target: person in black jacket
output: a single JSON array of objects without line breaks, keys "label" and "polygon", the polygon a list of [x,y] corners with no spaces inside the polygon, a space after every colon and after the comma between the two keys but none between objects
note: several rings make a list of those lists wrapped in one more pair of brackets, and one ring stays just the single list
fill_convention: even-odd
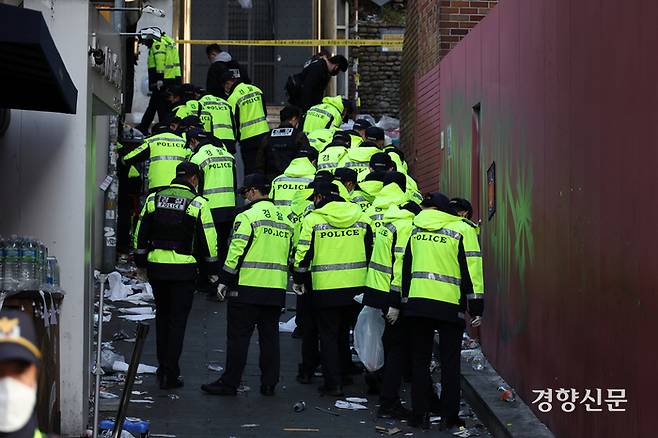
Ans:
[{"label": "person in black jacket", "polygon": [[308,139],[299,128],[301,116],[299,108],[293,106],[287,105],[280,112],[280,116],[281,124],[276,128],[271,130],[269,134],[263,139],[263,144],[257,156],[257,163],[258,168],[263,169],[269,183],[276,177],[282,174],[296,155],[301,146],[307,146],[309,143]]},{"label": "person in black jacket", "polygon": [[348,67],[348,60],[342,55],[336,55],[329,58],[320,58],[312,62],[305,67],[302,73],[301,89],[299,95],[296,99],[291,99],[290,103],[297,106],[305,113],[309,108],[322,102],[325,90],[329,82],[331,76],[336,76],[340,71],[345,72]]},{"label": "person in black jacket", "polygon": [[239,73],[236,77],[240,78],[242,82],[250,84],[251,82],[245,67],[240,65],[228,52],[222,50],[218,44],[211,44],[206,47],[206,51],[209,62],[211,63],[208,71],[206,83],[206,89],[207,93],[226,100],[228,97],[221,82],[221,77],[226,71],[231,70]]}]

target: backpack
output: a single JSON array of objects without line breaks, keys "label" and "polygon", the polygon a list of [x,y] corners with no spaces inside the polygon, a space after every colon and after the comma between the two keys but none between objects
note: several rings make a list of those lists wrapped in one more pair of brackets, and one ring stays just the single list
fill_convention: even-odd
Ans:
[{"label": "backpack", "polygon": [[322,59],[315,55],[313,57],[306,61],[301,72],[291,75],[288,77],[284,88],[289,98],[289,102],[293,103],[298,101],[301,96],[302,87],[304,80],[306,76],[307,68],[312,64]]}]

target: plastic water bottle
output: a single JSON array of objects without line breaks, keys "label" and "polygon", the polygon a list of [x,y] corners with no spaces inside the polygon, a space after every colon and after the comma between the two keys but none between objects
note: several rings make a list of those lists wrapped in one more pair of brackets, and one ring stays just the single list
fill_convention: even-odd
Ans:
[{"label": "plastic water bottle", "polygon": [[44,289],[47,283],[47,269],[46,265],[47,257],[47,248],[43,241],[38,241],[38,253],[37,274],[36,278],[37,280],[39,289],[45,290]]},{"label": "plastic water bottle", "polygon": [[22,240],[20,259],[20,283],[19,290],[35,290],[38,288],[37,279],[37,267],[38,247],[35,241],[29,237]]},{"label": "plastic water bottle", "polygon": [[476,371],[480,371],[484,369],[485,367],[486,360],[481,352],[477,352],[479,353],[476,353],[472,360],[472,368]]},{"label": "plastic water bottle", "polygon": [[20,277],[20,242],[17,235],[12,235],[10,239],[5,246],[4,283],[2,289],[6,291],[14,291],[18,290],[18,281]]}]

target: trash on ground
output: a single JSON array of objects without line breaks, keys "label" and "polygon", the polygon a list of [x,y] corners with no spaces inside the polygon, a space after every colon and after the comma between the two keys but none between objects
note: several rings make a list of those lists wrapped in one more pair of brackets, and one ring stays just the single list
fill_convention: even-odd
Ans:
[{"label": "trash on ground", "polygon": [[304,411],[306,408],[306,404],[304,401],[300,401],[296,403],[295,403],[293,407],[294,412],[298,412],[297,413]]},{"label": "trash on ground", "polygon": [[441,418],[441,416],[432,416],[429,419],[431,424],[432,423],[440,422]]},{"label": "trash on ground", "polygon": [[500,398],[502,401],[509,402],[514,402],[515,400],[515,396],[512,390],[509,389],[504,386],[500,386],[499,385],[498,390],[500,393]]},{"label": "trash on ground", "polygon": [[240,426],[243,428],[254,428],[259,427],[259,424],[255,424],[251,423],[253,424],[244,424]]},{"label": "trash on ground", "polygon": [[143,391],[131,391],[131,395],[135,395],[142,396],[140,395],[145,395],[149,392]]},{"label": "trash on ground", "polygon": [[337,400],[334,405],[335,407],[340,409],[355,410],[367,410],[367,407],[361,404],[357,403],[353,403],[342,400]]},{"label": "trash on ground", "polygon": [[283,428],[283,431],[290,432],[319,432],[320,430],[321,429],[313,428]]},{"label": "trash on ground", "polygon": [[346,397],[345,400],[349,402],[356,403],[366,403],[369,401],[365,398],[357,397]]},{"label": "trash on ground", "polygon": [[176,438],[176,435],[172,434],[155,434],[151,433],[149,436],[149,437],[154,438]]},{"label": "trash on ground", "polygon": [[[155,374],[158,367],[141,364],[139,364],[138,368],[137,373],[142,374]],[[122,372],[127,372],[129,367],[127,363],[123,361],[115,361],[112,366],[112,370]]]},{"label": "trash on ground", "polygon": [[130,403],[145,404],[153,404],[154,402],[153,400],[143,399],[130,399]]},{"label": "trash on ground", "polygon": [[453,433],[453,435],[458,437],[465,438],[476,436],[479,436],[479,432],[474,429],[468,429],[463,426],[459,428],[459,431]]},{"label": "trash on ground", "polygon": [[209,363],[207,367],[209,370],[217,372],[221,372],[223,371],[223,367],[221,365],[217,364]]},{"label": "trash on ground", "polygon": [[383,433],[384,433],[390,436],[390,435],[394,435],[401,432],[401,429],[397,428],[398,427],[389,428],[382,426],[376,426],[375,428],[376,432]]},{"label": "trash on ground", "polygon": [[125,357],[112,351],[108,349],[102,349],[101,352],[101,360],[100,364],[103,369],[110,371],[116,371],[113,367],[116,362],[125,362]]},{"label": "trash on ground", "polygon": [[124,313],[137,315],[146,314],[151,314],[155,312],[155,309],[149,306],[142,306],[142,307],[120,308],[118,310],[119,312]]},{"label": "trash on ground", "polygon": [[286,322],[279,322],[279,332],[292,333],[295,329],[297,327],[296,322],[296,317],[292,317]]},{"label": "trash on ground", "polygon": [[143,321],[147,320],[154,319],[156,315],[154,314],[141,314],[137,315],[133,314],[130,314],[126,315],[119,315],[120,318],[132,321]]},{"label": "trash on ground", "polygon": [[131,338],[132,336],[123,330],[121,330],[119,331],[114,333],[112,337],[112,340],[115,341],[119,341]]},{"label": "trash on ground", "polygon": [[168,394],[168,398],[172,400],[176,400],[180,399],[180,396],[176,394],[171,393],[173,394]]},{"label": "trash on ground", "polygon": [[341,415],[337,413],[329,410],[327,409],[320,408],[319,406],[316,406],[315,409],[321,412],[329,414],[335,416],[339,416]]},{"label": "trash on ground", "polygon": [[471,365],[474,370],[479,371],[483,370],[486,366],[486,360],[481,352],[478,352],[471,360]]},{"label": "trash on ground", "polygon": [[241,385],[237,388],[237,392],[243,393],[244,392],[248,392],[250,391],[250,387],[245,385]]},{"label": "trash on ground", "polygon": [[117,399],[120,397],[117,395],[109,392],[101,391],[99,393],[100,398],[103,399]]}]

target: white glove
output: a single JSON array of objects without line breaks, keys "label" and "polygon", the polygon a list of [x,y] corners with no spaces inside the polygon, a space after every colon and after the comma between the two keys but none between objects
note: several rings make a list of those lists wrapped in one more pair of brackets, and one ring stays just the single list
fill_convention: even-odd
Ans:
[{"label": "white glove", "polygon": [[481,316],[477,316],[471,320],[471,326],[474,327],[478,327],[481,325],[482,321],[482,317]]},{"label": "white glove", "polygon": [[306,289],[304,284],[293,284],[293,290],[295,293],[296,294],[300,296],[306,293]]},{"label": "white glove", "polygon": [[156,89],[159,90],[163,87],[164,83],[162,80],[158,80],[157,82],[156,80]]},{"label": "white glove", "polygon": [[227,286],[223,284],[219,283],[217,289],[217,297],[219,301],[224,301],[226,294],[227,290]]},{"label": "white glove", "polygon": [[392,326],[396,322],[399,316],[400,310],[396,308],[392,307],[389,307],[386,315],[386,319]]}]

